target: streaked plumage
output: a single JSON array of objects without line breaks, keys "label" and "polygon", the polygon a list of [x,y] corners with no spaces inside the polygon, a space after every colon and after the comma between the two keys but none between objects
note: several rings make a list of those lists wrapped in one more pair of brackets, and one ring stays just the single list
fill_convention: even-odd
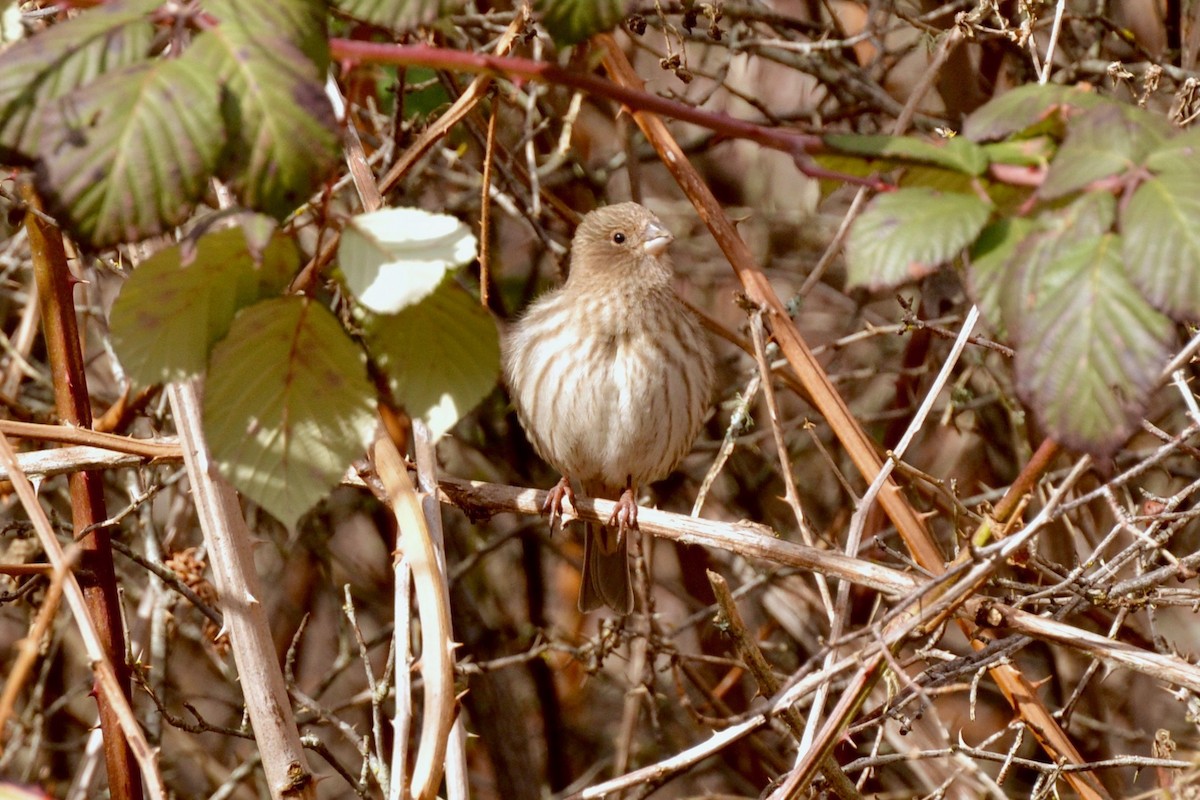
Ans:
[{"label": "streaked plumage", "polygon": [[[673,293],[671,264],[665,250],[673,238],[650,211],[635,203],[624,203],[595,210],[583,219],[573,239],[568,282],[535,301],[506,337],[504,364],[509,388],[523,427],[540,456],[565,475],[575,479],[589,497],[617,499],[630,487],[634,499],[638,488],[668,475],[690,450],[708,409],[713,381],[712,355],[698,322]],[[589,527],[585,539],[585,567],[579,607],[586,611],[605,603],[624,614],[632,607],[625,542],[613,525]]]}]

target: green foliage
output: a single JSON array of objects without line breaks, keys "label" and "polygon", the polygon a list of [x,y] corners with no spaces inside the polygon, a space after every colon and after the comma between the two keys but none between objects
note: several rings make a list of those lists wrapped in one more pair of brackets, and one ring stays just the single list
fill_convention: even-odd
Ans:
[{"label": "green foliage", "polygon": [[856,222],[846,245],[850,283],[880,289],[922,277],[967,249],[965,282],[991,327],[1014,343],[1018,391],[1051,435],[1074,448],[1104,454],[1123,444],[1143,414],[1176,337],[1173,321],[1200,317],[1200,176],[1195,165],[1200,135],[1175,131],[1158,116],[1081,90],[1059,86],[1022,86],[984,105],[965,122],[964,135],[973,142],[962,161],[930,159],[930,144],[899,145],[884,137],[826,139],[842,158],[852,152],[893,168],[904,164],[899,180],[906,188],[876,196]]},{"label": "green foliage", "polygon": [[481,401],[494,387],[499,374],[500,352],[498,331],[490,314],[452,279],[447,278],[428,298],[393,315],[370,315],[365,324],[368,347],[387,377],[394,397],[415,417],[423,419],[429,426],[435,438],[439,437]]},{"label": "green foliage", "polygon": [[140,63],[110,72],[56,100],[40,116],[42,158],[38,161],[37,185],[48,206],[61,222],[96,247],[109,246],[161,233],[185,220],[206,191],[222,148],[223,134],[219,116],[218,84],[193,60],[184,58]]},{"label": "green foliage", "polygon": [[474,259],[477,247],[475,237],[465,225],[452,216],[431,213],[415,208],[389,208],[356,216],[347,223],[339,244],[339,262],[348,287],[365,307],[378,313],[394,313],[420,301],[434,291],[449,271]]},{"label": "green foliage", "polygon": [[127,374],[143,385],[181,380],[204,372],[212,346],[225,337],[236,313],[250,304],[279,294],[288,284],[299,265],[299,255],[291,239],[276,233],[256,259],[242,227],[207,234],[194,243],[166,248],[139,265],[124,285],[111,313],[110,323],[113,345]]},{"label": "green foliage", "polygon": [[113,0],[89,12],[52,27],[38,36],[18,42],[0,53],[0,161],[30,163],[37,160],[40,149],[40,124],[38,112],[52,101],[92,81],[102,74],[143,61],[148,57],[154,30],[147,15],[161,4],[161,0]]},{"label": "green foliage", "polygon": [[219,470],[233,485],[290,527],[336,484],[352,460],[363,455],[376,425],[372,388],[366,376],[365,357],[326,308],[310,298],[284,297],[258,303],[238,313],[226,337],[213,350],[204,392],[204,427],[208,443]]},{"label": "green foliage", "polygon": [[902,189],[879,196],[854,225],[846,244],[851,283],[874,287],[891,286],[929,274],[975,240],[988,220],[991,206],[973,195],[945,194],[927,188]]},{"label": "green foliage", "polygon": [[338,142],[335,118],[323,88],[328,55],[322,19],[309,19],[308,29],[302,25],[306,17],[291,18],[285,13],[289,7],[309,8],[308,0],[266,4],[227,2],[210,2],[206,7],[220,17],[222,23],[198,35],[188,51],[228,92],[222,109],[229,142],[219,175],[231,183],[245,205],[281,218],[306,200],[338,161]]},{"label": "green foliage", "polygon": [[461,10],[466,0],[333,0],[338,9],[350,17],[393,31],[403,31],[422,24],[428,24],[442,17]]},{"label": "green foliage", "polygon": [[317,0],[286,0],[263,4],[211,0],[204,11],[217,20],[180,51],[181,38],[169,58],[150,59],[155,30],[150,17],[162,0],[112,0],[0,52],[0,161],[36,164],[39,190],[76,241],[93,248],[157,235],[184,220],[203,196],[213,175],[224,178],[248,206],[282,218],[308,199],[337,163],[337,126],[323,88],[329,62],[324,3]]},{"label": "green foliage", "polygon": [[624,14],[624,0],[538,0],[534,6],[542,13],[542,23],[557,44],[564,45],[576,44],[595,34],[613,29],[621,20]]}]

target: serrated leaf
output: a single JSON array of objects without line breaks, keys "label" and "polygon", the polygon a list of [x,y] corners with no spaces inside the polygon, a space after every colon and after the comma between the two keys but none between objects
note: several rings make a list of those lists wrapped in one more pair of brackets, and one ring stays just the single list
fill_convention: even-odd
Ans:
[{"label": "serrated leaf", "polygon": [[417,208],[387,208],[353,217],[346,225],[339,243],[339,263],[348,287],[363,306],[378,313],[394,313],[425,298],[439,286],[448,272],[472,260],[476,254],[476,240],[468,227],[453,216],[428,212]]},{"label": "serrated leaf", "polygon": [[438,19],[461,10],[465,4],[465,0],[336,0],[335,4],[342,12],[351,17],[393,31],[404,31],[416,26],[428,24]]},{"label": "serrated leaf", "polygon": [[542,24],[558,45],[571,45],[582,41],[597,33],[613,29],[621,20],[624,14],[624,0],[537,0],[536,9],[542,13]]},{"label": "serrated leaf", "polygon": [[213,351],[204,391],[204,429],[217,468],[233,485],[289,527],[330,491],[350,464],[365,451],[375,427],[372,388],[366,377],[365,357],[328,310],[309,298],[289,297],[260,302],[238,313],[226,337]]},{"label": "serrated leaf", "polygon": [[1081,89],[1053,84],[1025,84],[1003,94],[980,107],[965,120],[962,133],[967,138],[976,142],[997,140],[1022,131],[1026,135],[1033,135],[1045,126],[1053,130],[1059,127],[1064,117],[1106,102],[1103,98]]},{"label": "serrated leaf", "polygon": [[980,146],[962,137],[957,137],[937,143],[904,136],[837,134],[831,134],[821,138],[825,145],[836,153],[869,158],[885,159],[896,164],[913,163],[938,166],[974,176],[982,175],[988,164],[987,156]]},{"label": "serrated leaf", "polygon": [[1094,181],[1128,171],[1141,163],[1149,153],[1166,139],[1169,129],[1166,122],[1141,110],[1106,103],[1084,111],[1068,123],[1066,137],[1054,159],[1038,192],[1039,196],[1048,199],[1058,198],[1081,189]]},{"label": "serrated leaf", "polygon": [[1187,170],[1163,174],[1145,181],[1122,210],[1121,223],[1124,244],[1123,253],[1131,280],[1153,305],[1178,319],[1200,317],[1200,185],[1194,172]]},{"label": "serrated leaf", "polygon": [[147,59],[154,31],[147,15],[161,4],[161,0],[112,0],[7,48],[0,55],[0,162],[32,163],[42,150],[37,113],[54,100],[106,73]]},{"label": "serrated leaf", "polygon": [[223,24],[228,22],[238,29],[238,35],[253,39],[268,46],[280,40],[285,40],[298,48],[312,65],[310,76],[323,80],[330,63],[327,29],[328,4],[322,0],[275,0],[265,3],[247,3],[240,0],[204,0],[204,10]]},{"label": "serrated leaf", "polygon": [[1057,291],[1056,273],[1043,274],[1047,267],[1080,242],[1094,239],[1110,231],[1115,219],[1116,205],[1114,197],[1108,193],[1094,192],[1082,195],[1066,206],[1042,213],[1034,221],[1036,228],[1019,241],[1010,262],[1013,266],[997,287],[1003,328],[1011,334],[1023,326],[1022,320],[1040,301],[1046,291]]},{"label": "serrated leaf", "polygon": [[37,187],[52,212],[80,240],[96,248],[143,239],[162,232],[186,219],[207,189],[223,144],[217,84],[192,61],[183,58],[135,64],[106,74],[57,100],[41,114],[42,155],[37,167]]},{"label": "serrated leaf", "polygon": [[850,285],[863,285],[875,289],[893,286],[928,275],[940,265],[951,259],[976,238],[988,220],[992,206],[972,194],[942,194],[930,189],[912,188],[878,195],[854,224],[847,242],[846,254]]},{"label": "serrated leaf", "polygon": [[1107,234],[1081,241],[1046,266],[1042,276],[1054,283],[1054,290],[1043,292],[1017,332],[1018,345],[1015,365],[1020,393],[1051,436],[1068,446],[1103,456],[1127,440],[1144,412],[1150,394],[1170,353],[1173,330],[1172,322],[1149,305],[1126,279],[1118,236]]},{"label": "serrated leaf", "polygon": [[139,265],[123,286],[110,315],[110,328],[115,350],[125,371],[142,386],[181,380],[203,372],[212,347],[226,335],[237,311],[263,298],[276,295],[285,288],[299,266],[299,253],[291,239],[277,233],[257,260],[241,227],[207,234],[191,246],[177,245],[160,251]]},{"label": "serrated leaf", "polygon": [[[320,61],[311,56],[314,49],[328,60],[327,44],[314,45],[312,31],[303,32],[293,17],[281,17],[282,30],[267,29],[259,3],[222,3],[221,23],[197,35],[186,55],[204,65],[211,81],[221,83],[226,91],[223,107],[229,144],[220,174],[228,180],[245,205],[281,219],[307,200],[337,163],[338,147],[336,120],[323,88],[324,74]],[[308,1],[291,0],[286,7],[309,8]]]},{"label": "serrated leaf", "polygon": [[1001,338],[1007,338],[1007,329],[1004,322],[1001,300],[1006,285],[1018,281],[1020,277],[1019,265],[1014,260],[1018,247],[1035,228],[1035,223],[1029,219],[1018,217],[1006,217],[985,228],[971,248],[971,256],[967,273],[967,286],[971,297],[996,335]]},{"label": "serrated leaf", "polygon": [[376,361],[387,376],[394,396],[415,417],[423,419],[430,427],[435,438],[439,437],[483,399],[495,387],[500,367],[499,333],[490,314],[452,279],[447,279],[428,297],[396,314],[371,317],[367,325],[368,346]]}]

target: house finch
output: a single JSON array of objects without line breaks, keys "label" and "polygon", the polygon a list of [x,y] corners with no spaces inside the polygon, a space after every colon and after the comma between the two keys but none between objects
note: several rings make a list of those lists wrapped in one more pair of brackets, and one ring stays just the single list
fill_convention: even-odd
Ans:
[{"label": "house finch", "polygon": [[618,500],[618,505],[606,526],[587,524],[580,610],[589,611],[605,603],[619,613],[629,613],[633,603],[627,554],[627,532],[637,527],[637,493],[640,486],[667,476],[688,453],[704,419],[713,384],[712,353],[697,321],[672,291],[672,268],[666,249],[673,238],[653,213],[636,203],[621,203],[588,213],[573,238],[569,277],[565,284],[539,298],[507,334],[504,351],[505,374],[520,421],[538,454],[564,475],[545,503],[553,525],[567,496],[573,498],[572,477],[588,497]]}]

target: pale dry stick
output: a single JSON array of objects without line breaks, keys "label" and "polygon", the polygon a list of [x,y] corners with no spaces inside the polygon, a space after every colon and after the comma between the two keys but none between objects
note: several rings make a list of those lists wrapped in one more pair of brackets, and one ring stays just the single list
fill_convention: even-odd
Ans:
[{"label": "pale dry stick", "polygon": [[27,476],[20,471],[15,454],[6,436],[0,432],[0,465],[6,469],[14,489],[38,536],[39,541],[62,583],[64,595],[84,644],[97,685],[107,696],[139,767],[147,790],[152,798],[165,800],[166,794],[156,760],[156,753],[147,742],[120,685],[113,667],[105,656],[105,648],[88,612],[82,589],[71,570],[71,564],[62,548]]},{"label": "pale dry stick", "polygon": [[[786,443],[781,426],[781,418],[771,378],[771,373],[767,361],[762,308],[751,313],[751,336],[754,346],[754,355],[758,368],[780,466],[785,488],[785,501],[792,510],[798,529],[805,544],[814,548],[816,542],[806,522],[792,471]],[[826,580],[819,572],[812,574],[830,622],[836,617],[835,605]]]},{"label": "pale dry stick", "polygon": [[0,420],[0,432],[11,437],[60,442],[68,444],[90,445],[112,451],[137,455],[152,459],[159,458],[177,459],[180,455],[178,440],[170,437],[159,439],[139,439],[69,426],[22,422],[10,420]]},{"label": "pale dry stick", "polygon": [[1179,391],[1191,419],[1195,424],[1200,425],[1200,405],[1198,405],[1194,394],[1187,385],[1186,379],[1182,370],[1177,370],[1172,373],[1172,381],[1174,385]]},{"label": "pale dry stick", "polygon": [[[661,782],[720,752],[734,742],[771,722],[772,718],[794,703],[795,698],[813,690],[818,683],[827,682],[856,666],[858,658],[850,657],[834,665],[832,669],[819,671],[806,677],[796,684],[798,691],[794,696],[773,699],[765,711],[760,712],[739,723],[712,734],[708,739],[674,755],[616,778],[592,786],[569,796],[564,800],[597,800],[624,790]],[[641,525],[643,511],[639,511],[639,525]]]},{"label": "pale dry stick", "polygon": [[[916,628],[937,629],[949,614],[956,613],[987,581],[998,565],[1023,546],[1049,522],[1049,515],[1092,462],[1085,456],[1079,460],[1036,517],[1020,531],[980,551],[979,558],[965,575],[957,576],[952,572],[943,574],[939,579],[954,576],[954,583],[931,593],[933,599],[909,596],[894,610],[880,637],[888,648],[899,646]],[[885,657],[880,651],[866,661],[831,713],[814,742],[785,782],[770,796],[770,800],[792,800],[805,792],[813,777],[818,763],[828,755],[849,718],[857,713],[873,683],[881,676],[885,665]],[[1031,685],[1025,690],[1032,695],[1034,691]],[[1073,763],[1083,763],[1080,756]]]},{"label": "pale dry stick", "polygon": [[[445,617],[427,620],[422,609],[422,625],[445,625],[436,633],[449,643],[448,655],[451,671],[455,670],[454,651],[458,646],[454,639],[449,611],[450,603],[448,573],[438,482],[438,468],[435,441],[427,424],[419,419],[414,419],[412,425],[418,494],[423,514],[437,560],[437,577],[445,606]],[[466,730],[462,716],[457,714],[457,698],[452,689],[439,696],[426,690],[426,704],[439,701],[448,706],[441,713],[452,715],[454,720],[446,747],[446,783],[448,800],[465,800],[469,795],[469,785],[466,761]]]},{"label": "pale dry stick", "polygon": [[[1061,29],[1066,4],[1066,0],[1059,0],[1056,4],[1055,16],[1052,24],[1051,33],[1044,62],[1038,69],[1039,73],[1038,83],[1043,86],[1048,82]],[[1030,46],[1036,62],[1036,37],[1030,36]]]},{"label": "pale dry stick", "polygon": [[242,513],[237,491],[214,474],[214,468],[203,432],[199,380],[195,379],[168,385],[167,395],[183,449],[183,456],[223,615],[223,624],[228,633],[241,688],[272,798],[307,800],[316,797],[316,780],[307,763],[264,606],[259,599],[262,593],[252,551],[252,535]]},{"label": "pale dry stick", "polygon": [[703,479],[691,511],[691,517],[698,517],[710,490],[731,455],[736,444],[736,433],[749,415],[749,408],[757,393],[763,377],[757,369],[750,379],[745,389],[738,397],[738,401],[731,415],[730,421],[717,453]]},{"label": "pale dry stick", "polygon": [[[902,458],[916,435],[923,426],[937,398],[948,381],[977,324],[980,315],[977,307],[973,304],[946,359],[909,424],[904,434],[860,500],[850,522],[844,552],[850,556],[858,553],[867,517],[877,497],[894,469],[896,461]],[[828,687],[818,687],[809,716],[804,738],[801,743],[800,754],[813,745],[813,738],[822,715]],[[834,618],[829,638],[836,642],[842,635],[849,606],[850,583],[843,582],[838,588],[837,607],[844,611]],[[827,662],[836,657],[836,648],[832,648],[826,656]]]},{"label": "pale dry stick", "polygon": [[[709,569],[707,577],[715,595],[718,610],[717,627],[733,640],[736,651],[756,682],[759,696],[770,697],[778,693],[782,684],[756,642],[747,629],[738,609],[733,594],[723,576]],[[834,758],[829,757],[822,766],[822,772],[829,784],[829,790],[838,798],[861,798],[862,796]],[[780,716],[797,741],[803,736],[805,726],[803,717],[795,707],[785,707]]]},{"label": "pale dry stick", "polygon": [[[387,493],[387,499],[398,526],[398,549],[409,563],[422,621],[422,669],[425,682],[425,703],[419,747],[411,778],[412,796],[415,800],[431,800],[438,791],[454,716],[455,699],[452,652],[455,645],[449,638],[450,614],[437,554],[426,525],[421,502],[407,473],[403,459],[389,438],[379,437],[372,448],[372,461]],[[405,668],[404,659],[397,656],[398,670]],[[392,764],[393,771],[403,770],[403,764]]]},{"label": "pale dry stick", "polygon": [[367,684],[371,717],[371,741],[364,741],[362,747],[364,754],[364,769],[370,769],[381,787],[391,785],[390,771],[383,752],[384,746],[382,702],[386,699],[388,692],[387,687],[377,677],[371,664],[368,646],[358,621],[350,584],[346,582],[343,586],[343,601],[342,610],[352,633],[358,649],[359,660],[362,665]]}]

